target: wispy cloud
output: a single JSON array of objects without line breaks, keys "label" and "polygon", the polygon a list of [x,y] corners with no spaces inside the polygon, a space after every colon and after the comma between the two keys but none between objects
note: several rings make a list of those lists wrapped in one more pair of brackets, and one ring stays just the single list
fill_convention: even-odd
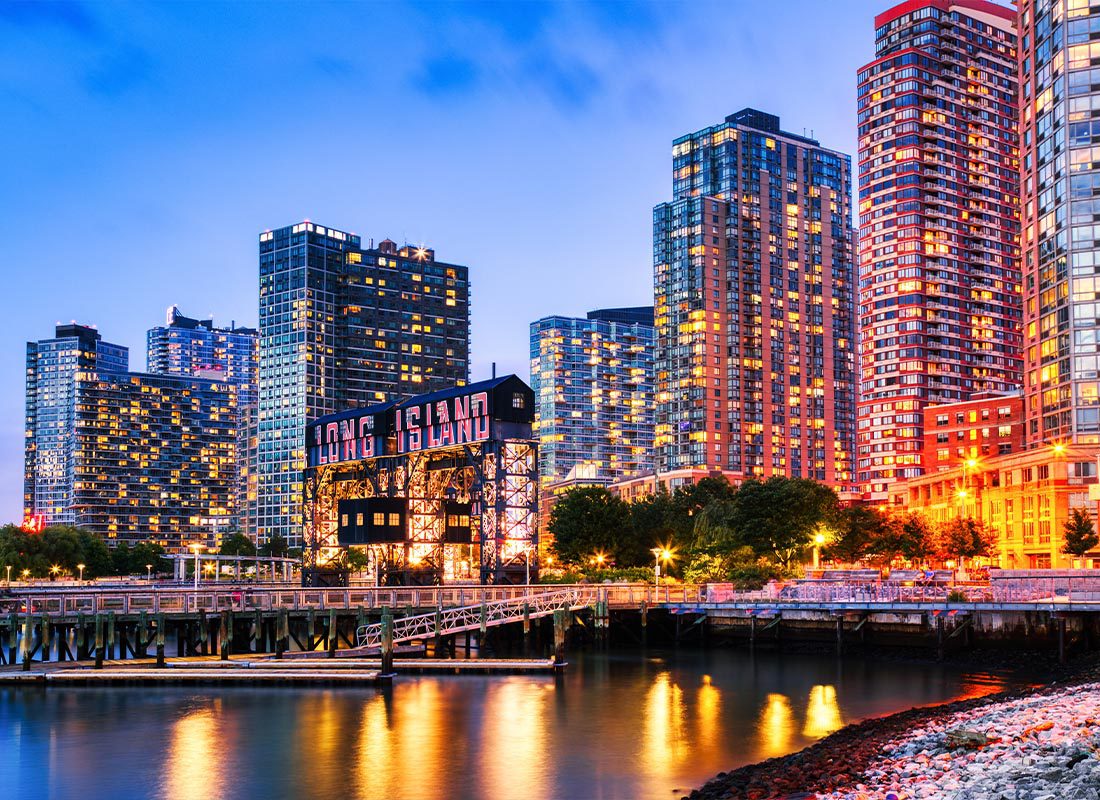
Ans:
[{"label": "wispy cloud", "polygon": [[0,5],[0,22],[22,27],[50,27],[59,28],[86,39],[93,39],[97,40],[103,36],[103,30],[93,15],[83,3],[75,2],[38,2],[34,0],[4,0]]},{"label": "wispy cloud", "polygon": [[133,45],[122,45],[111,48],[97,59],[84,76],[83,82],[86,89],[92,94],[110,98],[119,96],[151,81],[154,67],[152,59],[147,52]]},{"label": "wispy cloud", "polygon": [[476,87],[479,81],[479,68],[473,61],[458,54],[451,53],[431,57],[425,60],[411,79],[413,86],[429,96],[440,96],[465,93]]}]

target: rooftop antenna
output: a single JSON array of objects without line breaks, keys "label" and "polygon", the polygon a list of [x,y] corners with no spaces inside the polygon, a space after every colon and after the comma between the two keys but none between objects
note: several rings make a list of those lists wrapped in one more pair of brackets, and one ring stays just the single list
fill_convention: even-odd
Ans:
[{"label": "rooftop antenna", "polygon": [[496,361],[492,362],[492,379],[496,378]]}]

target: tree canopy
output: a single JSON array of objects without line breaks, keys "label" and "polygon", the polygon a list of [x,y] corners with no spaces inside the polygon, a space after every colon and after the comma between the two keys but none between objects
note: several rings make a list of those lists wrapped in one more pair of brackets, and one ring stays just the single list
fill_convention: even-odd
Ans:
[{"label": "tree canopy", "polygon": [[1100,539],[1088,510],[1083,508],[1074,508],[1071,513],[1070,517],[1064,524],[1064,544],[1062,548],[1063,553],[1080,558],[1097,547],[1100,543]]}]

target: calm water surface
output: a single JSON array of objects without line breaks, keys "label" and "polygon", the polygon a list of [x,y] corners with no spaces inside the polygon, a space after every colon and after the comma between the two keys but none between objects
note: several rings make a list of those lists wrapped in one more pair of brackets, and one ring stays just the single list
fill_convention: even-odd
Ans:
[{"label": "calm water surface", "polygon": [[676,798],[723,770],[800,749],[849,722],[902,709],[997,690],[1001,680],[935,666],[851,660],[822,656],[727,651],[652,653],[576,654],[565,676],[404,676],[387,692],[341,688],[308,690],[140,688],[0,690],[0,788],[3,798],[82,798],[193,800],[201,798],[476,798],[522,800],[630,798]]}]

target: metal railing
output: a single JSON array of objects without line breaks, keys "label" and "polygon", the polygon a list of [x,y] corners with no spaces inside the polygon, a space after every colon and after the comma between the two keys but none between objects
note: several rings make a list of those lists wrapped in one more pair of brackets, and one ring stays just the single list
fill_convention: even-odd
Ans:
[{"label": "metal railing", "polygon": [[361,587],[322,588],[237,586],[223,584],[217,587],[188,588],[175,586],[163,587],[136,586],[13,589],[12,596],[0,598],[0,614],[27,613],[67,616],[113,612],[120,614],[155,613],[181,614],[216,613],[226,610],[242,611],[305,610],[375,610],[386,607],[397,610],[445,607],[461,607],[536,597],[575,589],[601,590],[612,607],[637,606],[643,601],[649,604],[702,602],[705,587],[690,585],[599,584],[509,586]]},{"label": "metal railing", "polygon": [[[543,592],[489,603],[451,608],[439,608],[435,612],[404,617],[393,621],[393,642],[396,643],[480,629],[518,621],[526,617],[530,619],[546,616],[561,608],[569,610],[577,607],[591,605],[601,598],[601,587],[572,586],[563,591]],[[357,628],[357,645],[362,648],[373,648],[382,646],[383,623],[374,623]]]}]

